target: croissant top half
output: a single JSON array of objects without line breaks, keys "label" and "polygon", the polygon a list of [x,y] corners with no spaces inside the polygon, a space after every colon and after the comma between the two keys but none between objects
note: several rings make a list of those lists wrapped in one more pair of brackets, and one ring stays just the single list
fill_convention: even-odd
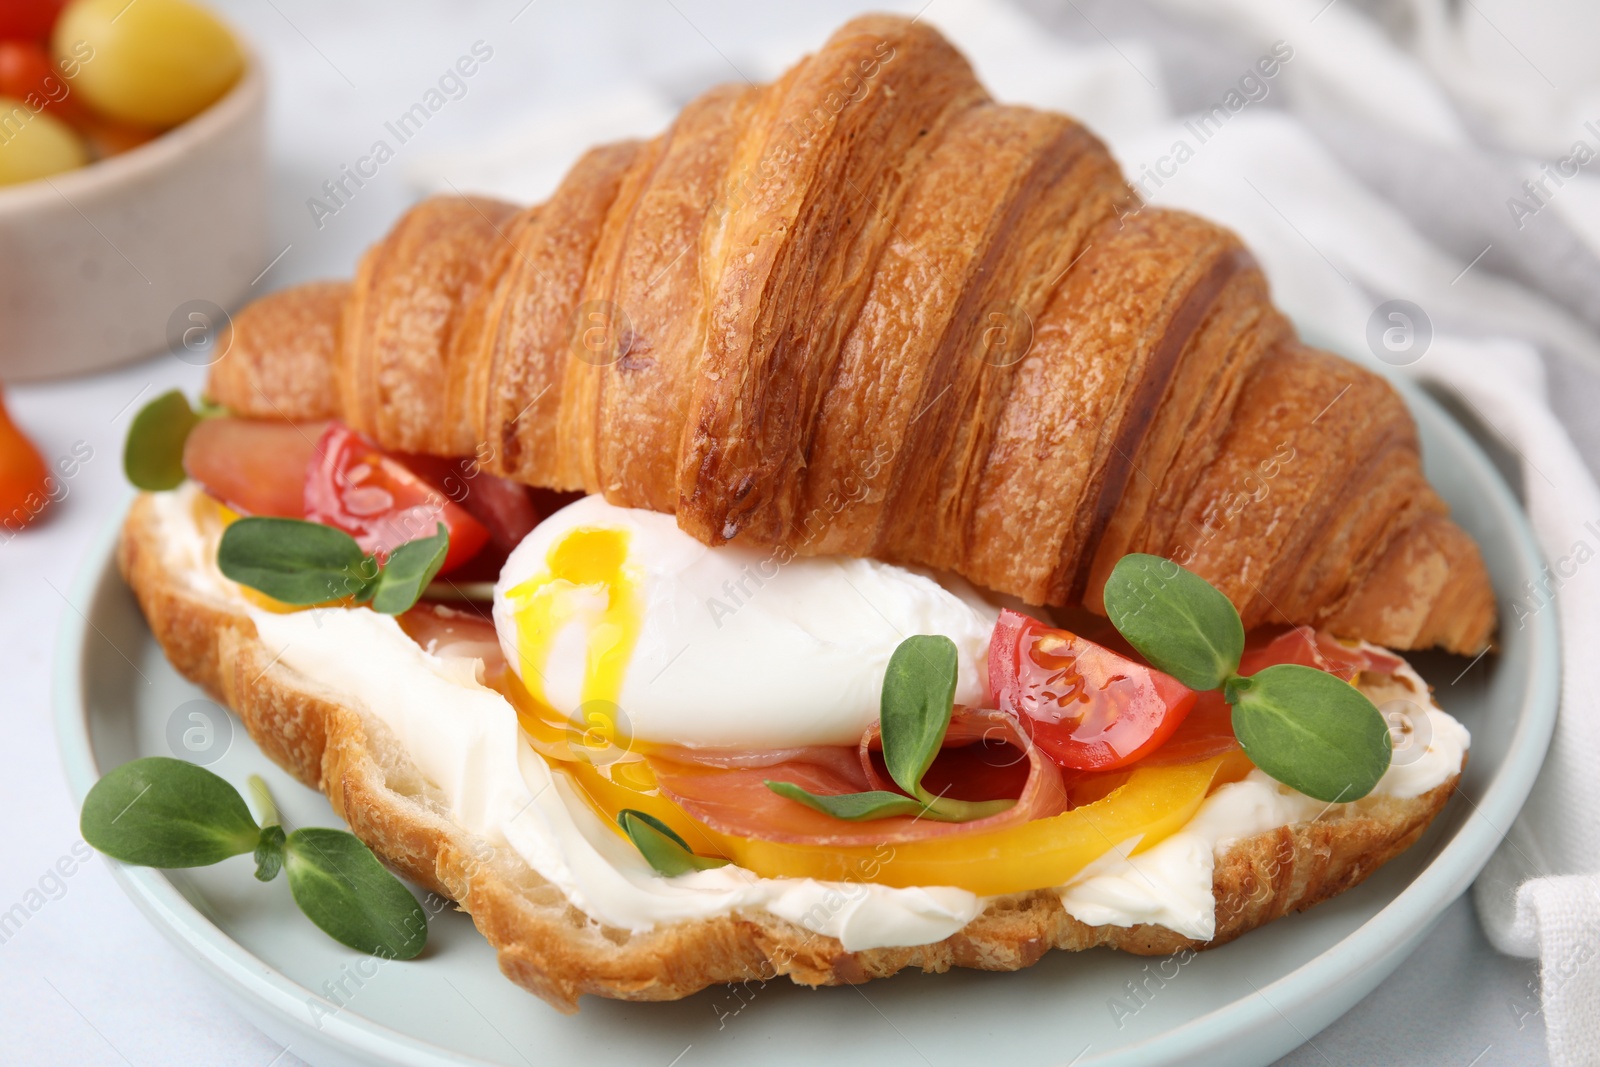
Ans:
[{"label": "croissant top half", "polygon": [[1479,651],[1492,635],[1496,604],[1480,554],[1421,474],[1415,425],[1383,379],[1301,343],[1271,303],[1261,270],[1232,233],[1186,213],[1141,207],[1101,142],[1068,117],[991,101],[964,60],[934,29],[896,16],[853,20],[774,84],[711,89],[655,139],[597,147],[580,160],[547,203],[526,208],[474,197],[436,198],[416,206],[363,259],[356,280],[290,289],[244,309],[210,387],[214,398],[244,413],[297,419],[337,415],[391,449],[480,457],[490,470],[536,486],[603,493],[613,503],[668,512],[702,542],[771,545],[776,552],[867,556],[943,569],[1031,603],[1096,606],[1110,566],[1130,550],[1168,555],[1212,581],[1238,605],[1246,623],[1310,623],[1391,646]]}]

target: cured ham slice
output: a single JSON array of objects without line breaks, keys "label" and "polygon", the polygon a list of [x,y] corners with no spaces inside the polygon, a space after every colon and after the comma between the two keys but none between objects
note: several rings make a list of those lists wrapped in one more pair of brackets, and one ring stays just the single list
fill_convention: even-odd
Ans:
[{"label": "cured ham slice", "polygon": [[770,791],[766,781],[788,781],[817,794],[840,794],[894,788],[875,757],[880,746],[876,725],[866,732],[852,762],[849,748],[820,746],[790,751],[786,758],[771,763],[746,758],[730,762],[726,755],[696,756],[691,750],[677,749],[647,757],[661,791],[692,818],[720,833],[769,841],[835,847],[869,846],[993,832],[1066,811],[1069,805],[1059,769],[1024,738],[1013,718],[994,711],[974,711],[958,706],[946,736],[945,747],[924,780],[934,793],[946,787],[958,799],[1000,799],[996,795],[970,796],[975,781],[1014,784],[1016,804],[997,815],[958,824],[904,816],[857,822],[842,821]]}]

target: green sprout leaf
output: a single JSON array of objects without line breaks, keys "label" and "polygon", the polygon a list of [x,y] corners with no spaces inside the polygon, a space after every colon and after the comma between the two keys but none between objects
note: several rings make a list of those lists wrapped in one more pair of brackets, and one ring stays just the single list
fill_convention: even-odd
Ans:
[{"label": "green sprout leaf", "polygon": [[258,827],[240,793],[224,779],[192,763],[165,757],[150,757],[126,763],[103,776],[88,793],[79,821],[84,839],[102,853],[130,864],[167,868],[199,867],[253,851],[258,881],[268,882],[285,869],[296,904],[319,928],[349,947],[387,958],[410,959],[421,951],[427,939],[426,915],[414,897],[359,840],[345,831],[311,828],[285,834],[264,781],[251,775],[250,788],[263,813],[263,826]]},{"label": "green sprout leaf", "polygon": [[448,529],[440,522],[432,536],[406,542],[393,551],[381,569],[375,557],[363,553],[357,541],[344,531],[318,523],[279,517],[247,517],[236,520],[226,528],[218,546],[217,563],[224,576],[290,605],[306,606],[349,599],[358,604],[370,600],[372,608],[386,614],[401,614],[417,602],[444,562],[449,546]]},{"label": "green sprout leaf", "polygon": [[1215,690],[1237,671],[1244,647],[1244,632],[1239,615],[1227,598],[1203,579],[1171,561],[1149,554],[1128,554],[1118,561],[1105,585],[1103,597],[1107,616],[1118,630],[1152,665],[1195,690]]},{"label": "green sprout leaf", "polygon": [[165,757],[150,757],[123,764],[104,775],[90,790],[81,812],[80,827],[85,841],[104,854],[127,863],[162,868],[184,868],[208,865],[255,849],[261,834],[242,797],[231,784],[208,770],[182,760]]},{"label": "green sprout leaf", "polygon": [[1387,723],[1375,705],[1355,687],[1331,674],[1303,665],[1283,664],[1269,667],[1229,687],[1237,698],[1232,715],[1233,729],[1247,757],[1271,777],[1311,797],[1331,803],[1352,801],[1368,795],[1386,771],[1391,759],[1391,737]]},{"label": "green sprout leaf", "polygon": [[1016,803],[1012,799],[971,802],[930,795],[920,789],[921,799],[881,790],[837,795],[815,794],[793,783],[769,780],[764,783],[773,792],[836,818],[848,821],[864,821],[897,816],[914,816],[942,822],[965,822],[987,817],[1009,809]]},{"label": "green sprout leaf", "polygon": [[667,877],[673,877],[693,871],[717,868],[728,864],[727,859],[697,856],[678,834],[658,818],[634,809],[624,809],[617,814],[618,825],[654,870]]},{"label": "green sprout leaf", "polygon": [[919,635],[907,638],[897,646],[887,666],[880,699],[880,722],[885,763],[892,779],[907,793],[926,799],[919,783],[941,748],[951,718],[958,671],[957,650],[950,638],[937,635]]},{"label": "green sprout leaf", "polygon": [[138,488],[149,491],[171,490],[186,479],[182,459],[184,445],[190,432],[201,420],[181,391],[174,389],[153,399],[136,414],[131,424],[124,450],[124,470],[129,481]]},{"label": "green sprout leaf", "polygon": [[266,782],[260,775],[252,774],[247,779],[247,788],[260,816],[261,832],[254,854],[257,867],[254,877],[263,882],[271,882],[281,870],[284,855],[285,835],[276,806]]},{"label": "green sprout leaf", "polygon": [[435,535],[403,543],[391,554],[378,576],[371,603],[373,609],[384,614],[401,614],[414,605],[442,566],[449,549],[448,531],[443,523],[438,523]]},{"label": "green sprout leaf", "polygon": [[827,795],[815,794],[794,783],[775,781],[765,781],[766,786],[773,792],[836,818],[851,821],[862,821],[902,815],[917,815],[923,811],[924,803],[916,798],[889,791],[872,791],[839,795]]},{"label": "green sprout leaf", "polygon": [[1279,664],[1244,678],[1237,673],[1244,646],[1243,624],[1229,600],[1200,577],[1170,561],[1152,555],[1130,554],[1119,560],[1104,588],[1105,612],[1122,635],[1153,665],[1194,690],[1220,690],[1232,709],[1233,730],[1247,756],[1269,776],[1309,796],[1332,803],[1353,801],[1368,794],[1389,767],[1392,740],[1382,714],[1357,688],[1334,675],[1303,665]]},{"label": "green sprout leaf", "polygon": [[885,764],[893,780],[910,796],[883,790],[834,795],[815,794],[796,784],[778,781],[764,782],[771,791],[841,820],[859,821],[907,815],[960,823],[987,817],[1014,806],[1015,800],[965,801],[932,795],[921,786],[922,778],[941,749],[951,719],[958,674],[958,654],[951,639],[937,635],[916,635],[901,642],[891,656],[885,675],[880,704],[880,729]]},{"label": "green sprout leaf", "polygon": [[281,826],[275,822],[262,827],[258,843],[254,852],[254,857],[257,867],[254,875],[259,881],[270,882],[276,877],[283,864],[286,836]]},{"label": "green sprout leaf", "polygon": [[310,605],[334,601],[350,595],[359,601],[369,594],[376,578],[377,565],[348,533],[327,525],[295,519],[270,517],[246,517],[231,523],[224,531],[217,553],[218,567],[226,577],[290,605]]},{"label": "green sprout leaf", "polygon": [[322,828],[300,828],[287,836],[283,864],[294,900],[311,921],[334,939],[347,946],[382,958],[411,959],[421,952],[427,940],[427,917],[419,903],[400,881],[382,865],[365,844],[348,832]]}]

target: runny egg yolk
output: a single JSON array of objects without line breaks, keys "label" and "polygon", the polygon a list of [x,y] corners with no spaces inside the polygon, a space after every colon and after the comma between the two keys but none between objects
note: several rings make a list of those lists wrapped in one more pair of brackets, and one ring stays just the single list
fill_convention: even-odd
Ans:
[{"label": "runny egg yolk", "polygon": [[641,628],[642,610],[638,586],[628,566],[629,531],[610,527],[577,527],[564,534],[547,551],[544,571],[506,591],[512,609],[522,686],[547,722],[563,718],[551,708],[541,682],[556,638],[580,613],[590,614],[596,593],[605,596],[605,607],[589,629],[578,713],[583,731],[580,745],[598,750],[627,745],[619,719],[618,707],[624,676]]}]

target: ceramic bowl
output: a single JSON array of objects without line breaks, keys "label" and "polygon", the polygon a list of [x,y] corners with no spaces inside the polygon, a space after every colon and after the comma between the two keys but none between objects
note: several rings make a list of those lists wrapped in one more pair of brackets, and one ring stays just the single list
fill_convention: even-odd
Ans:
[{"label": "ceramic bowl", "polygon": [[238,303],[267,263],[265,202],[265,80],[259,64],[250,56],[243,76],[226,95],[201,114],[144,145],[83,167],[35,181],[0,188],[0,381],[21,381],[60,377],[108,367],[166,350],[202,362],[222,310]]}]

